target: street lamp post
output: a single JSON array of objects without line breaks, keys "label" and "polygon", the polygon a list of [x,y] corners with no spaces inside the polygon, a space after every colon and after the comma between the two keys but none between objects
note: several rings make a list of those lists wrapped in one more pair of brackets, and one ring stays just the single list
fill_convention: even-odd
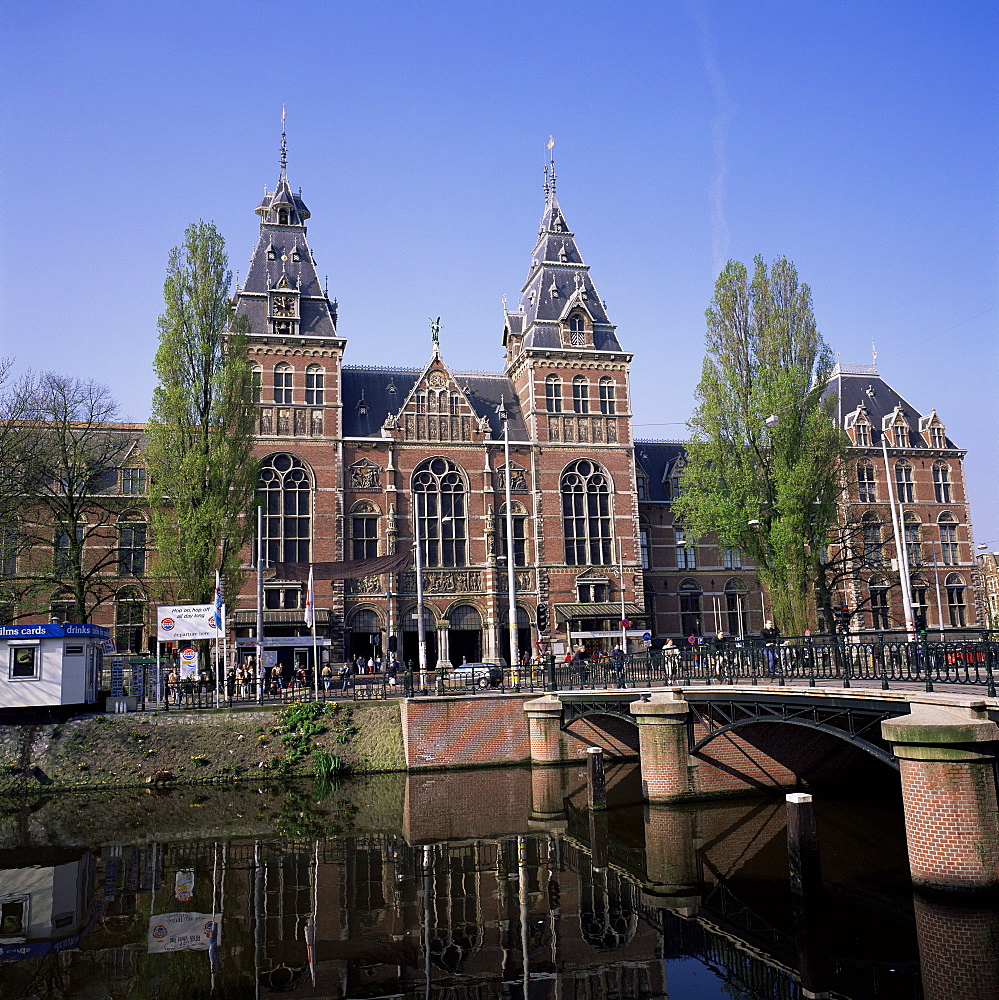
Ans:
[{"label": "street lamp post", "polygon": [[426,634],[423,603],[424,599],[423,582],[423,559],[420,523],[421,513],[419,509],[418,492],[413,492],[413,501],[415,553],[417,604],[418,660],[421,689],[426,689],[428,684],[427,671],[427,659]]}]

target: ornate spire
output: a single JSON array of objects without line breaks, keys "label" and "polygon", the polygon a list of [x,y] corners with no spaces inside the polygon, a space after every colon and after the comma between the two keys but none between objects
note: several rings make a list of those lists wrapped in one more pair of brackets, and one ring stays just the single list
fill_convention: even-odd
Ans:
[{"label": "ornate spire", "polygon": [[281,139],[280,162],[280,169],[282,177],[286,175],[287,163],[287,153],[286,130],[285,124],[286,118],[286,110],[284,105],[282,105],[281,122]]},{"label": "ornate spire", "polygon": [[275,192],[269,193],[265,185],[263,198],[255,210],[265,222],[276,223],[282,225],[302,226],[311,215],[301,196],[301,190],[297,195],[292,192],[287,175],[287,162],[286,109],[282,105],[281,126],[280,166],[278,183]]}]

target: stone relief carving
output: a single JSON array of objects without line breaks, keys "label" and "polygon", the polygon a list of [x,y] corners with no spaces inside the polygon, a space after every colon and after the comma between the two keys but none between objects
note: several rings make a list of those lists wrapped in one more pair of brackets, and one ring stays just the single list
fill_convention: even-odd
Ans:
[{"label": "stone relief carving", "polygon": [[381,490],[380,476],[381,468],[365,458],[350,467],[350,488],[354,490]]},{"label": "stone relief carving", "polygon": [[[454,593],[477,592],[481,591],[481,573],[477,571],[468,571],[453,570],[449,571],[424,571],[423,576],[424,590],[425,594],[444,593]],[[400,588],[402,593],[416,593],[416,572],[405,572],[400,575]]]},{"label": "stone relief carving", "polygon": [[348,593],[362,595],[373,595],[384,594],[385,588],[381,583],[381,579],[379,575],[364,577],[365,578],[346,580],[346,589]]},{"label": "stone relief carving", "polygon": [[[518,466],[512,464],[511,471],[511,492],[527,492],[527,486],[526,471]],[[505,467],[501,467],[497,472],[497,489],[501,490],[505,490],[506,486],[506,471]]]}]

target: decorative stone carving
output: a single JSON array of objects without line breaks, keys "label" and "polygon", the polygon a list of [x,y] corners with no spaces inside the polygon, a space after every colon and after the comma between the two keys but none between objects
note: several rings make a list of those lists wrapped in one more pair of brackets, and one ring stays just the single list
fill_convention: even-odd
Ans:
[{"label": "decorative stone carving", "polygon": [[[511,492],[526,492],[528,488],[527,485],[526,470],[515,464],[511,463]],[[497,471],[497,489],[501,490],[505,490],[506,486],[506,467],[504,466]]]},{"label": "decorative stone carving", "polygon": [[381,468],[367,459],[362,459],[349,467],[350,477],[350,489],[361,491],[381,491],[380,477]]},{"label": "decorative stone carving", "polygon": [[346,589],[348,593],[360,595],[373,595],[384,594],[384,588],[381,583],[381,579],[379,575],[372,575],[365,578],[346,580]]},{"label": "decorative stone carving", "polygon": [[[424,592],[428,594],[481,592],[482,588],[481,583],[481,572],[472,570],[440,570],[436,571],[424,571],[423,576]],[[404,593],[416,593],[416,572],[400,573],[400,591]]]}]

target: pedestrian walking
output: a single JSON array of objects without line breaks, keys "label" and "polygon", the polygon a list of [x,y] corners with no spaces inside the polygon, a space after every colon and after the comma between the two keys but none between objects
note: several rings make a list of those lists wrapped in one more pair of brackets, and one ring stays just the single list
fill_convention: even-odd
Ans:
[{"label": "pedestrian walking", "polygon": [[764,653],[767,663],[768,674],[773,678],[778,655],[778,648],[782,641],[782,637],[779,629],[775,627],[772,620],[767,619],[760,634],[760,638],[764,648]]},{"label": "pedestrian walking", "polygon": [[328,663],[326,663],[321,672],[321,674],[324,690],[328,692],[331,688],[333,675],[332,669]]},{"label": "pedestrian walking", "polygon": [[349,691],[350,679],[356,667],[356,662],[353,666],[350,662],[344,664],[339,673],[341,681],[341,692],[346,693]]},{"label": "pedestrian walking", "polygon": [[614,668],[616,681],[618,687],[623,687],[625,680],[625,654],[619,645],[615,645],[610,656]]}]

